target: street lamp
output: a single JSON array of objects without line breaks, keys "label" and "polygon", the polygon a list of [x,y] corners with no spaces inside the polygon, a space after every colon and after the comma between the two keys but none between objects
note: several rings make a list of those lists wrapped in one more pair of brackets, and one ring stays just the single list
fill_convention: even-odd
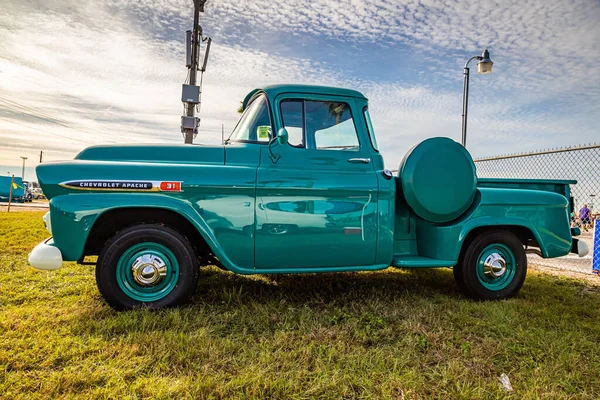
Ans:
[{"label": "street lamp", "polygon": [[464,76],[463,99],[462,127],[462,145],[466,147],[467,113],[468,107],[469,74],[469,70],[468,65],[471,61],[475,59],[479,60],[478,65],[478,74],[492,74],[492,69],[493,63],[490,58],[488,50],[486,48],[481,56],[475,56],[469,59],[466,63],[464,67]]},{"label": "street lamp", "polygon": [[22,180],[25,180],[24,172],[25,168],[25,162],[27,159],[27,157],[25,157],[21,156],[20,159],[21,157],[23,161],[22,168]]}]

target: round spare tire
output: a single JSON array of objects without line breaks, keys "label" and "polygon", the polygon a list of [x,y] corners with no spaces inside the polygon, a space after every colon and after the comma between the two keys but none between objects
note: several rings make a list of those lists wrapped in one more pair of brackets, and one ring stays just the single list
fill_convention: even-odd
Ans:
[{"label": "round spare tire", "polygon": [[476,172],[474,163],[469,153],[463,146],[448,138],[437,137],[425,140],[408,151],[400,165],[399,172],[403,193],[407,203],[416,215],[430,222],[439,223],[447,222],[457,218],[467,210],[475,198],[477,182]]}]

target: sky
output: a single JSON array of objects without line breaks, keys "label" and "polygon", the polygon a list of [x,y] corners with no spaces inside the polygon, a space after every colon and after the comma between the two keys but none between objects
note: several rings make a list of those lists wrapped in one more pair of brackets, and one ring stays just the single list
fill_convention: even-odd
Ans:
[{"label": "sky", "polygon": [[[475,61],[471,66],[467,147],[475,158],[596,142],[600,142],[600,0],[505,0],[499,1],[405,0],[208,0],[200,20],[205,34],[213,39],[207,71],[203,80],[200,132],[194,143],[219,144],[223,125],[226,137],[237,123],[239,103],[251,89],[275,83],[299,83],[338,86],[359,90],[367,96],[379,147],[389,169],[396,169],[406,151],[428,137],[445,136],[460,142],[464,62],[488,48],[494,64],[492,75],[477,75]],[[26,179],[33,179],[33,167],[39,162],[39,152],[44,150],[44,161],[71,159],[86,146],[101,144],[184,142],[179,128],[182,112],[181,85],[186,78],[184,36],[193,23],[193,0],[0,0],[0,174],[21,174],[21,156],[27,157]]]}]

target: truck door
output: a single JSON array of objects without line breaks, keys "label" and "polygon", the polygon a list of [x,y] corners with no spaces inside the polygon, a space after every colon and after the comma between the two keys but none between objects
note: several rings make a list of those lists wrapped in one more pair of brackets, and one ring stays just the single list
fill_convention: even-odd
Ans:
[{"label": "truck door", "polygon": [[279,157],[275,163],[266,145],[261,150],[261,159],[257,173],[255,259],[256,268],[274,270],[357,266],[373,265],[375,260],[377,240],[377,205],[378,185],[368,146],[360,144],[355,124],[359,123],[360,113],[353,112],[354,99],[341,97],[335,99],[314,97],[278,99],[274,103],[274,115],[281,115],[281,123],[289,132],[289,145],[274,145],[271,150]]}]

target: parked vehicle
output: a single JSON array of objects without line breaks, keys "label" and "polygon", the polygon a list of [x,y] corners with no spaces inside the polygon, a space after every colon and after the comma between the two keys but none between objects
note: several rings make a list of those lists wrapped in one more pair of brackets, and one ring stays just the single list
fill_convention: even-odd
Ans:
[{"label": "parked vehicle", "polygon": [[32,190],[30,182],[24,181],[23,182],[24,189],[23,202],[32,202],[33,198]]},{"label": "parked vehicle", "polygon": [[97,146],[85,149],[72,161],[41,164],[36,170],[41,185],[51,204],[45,222],[53,237],[36,246],[28,260],[36,269],[59,269],[64,261],[84,261],[84,257],[97,255],[96,277],[99,290],[109,305],[119,310],[140,307],[161,308],[181,304],[191,296],[197,284],[199,267],[210,262],[239,274],[301,273],[380,270],[390,267],[410,268],[453,267],[458,288],[474,299],[502,299],[515,295],[523,284],[527,269],[527,250],[546,258],[588,253],[585,243],[573,238],[580,232],[569,227],[570,187],[572,180],[477,179],[473,160],[465,148],[448,138],[430,138],[410,149],[401,163],[397,177],[385,169],[370,119],[367,99],[358,91],[318,86],[278,85],[252,91],[243,102],[244,112],[230,138],[222,145],[143,145]]},{"label": "parked vehicle", "polygon": [[4,202],[8,202],[11,194],[11,183],[12,185],[12,197],[11,201],[18,203],[21,203],[25,201],[25,185],[24,185],[21,177],[14,177],[14,182],[12,176],[0,176],[0,201]]},{"label": "parked vehicle", "polygon": [[37,200],[44,199],[45,199],[45,197],[41,189],[42,188],[32,188],[32,191],[33,199]]}]

